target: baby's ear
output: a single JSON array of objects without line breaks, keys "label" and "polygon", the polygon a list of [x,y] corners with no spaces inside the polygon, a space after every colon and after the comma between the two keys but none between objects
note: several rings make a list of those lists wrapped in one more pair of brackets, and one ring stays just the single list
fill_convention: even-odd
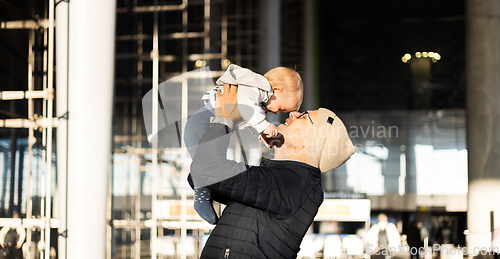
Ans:
[{"label": "baby's ear", "polygon": [[279,93],[283,91],[283,88],[281,86],[277,85],[273,86],[272,85],[272,89],[273,93]]}]

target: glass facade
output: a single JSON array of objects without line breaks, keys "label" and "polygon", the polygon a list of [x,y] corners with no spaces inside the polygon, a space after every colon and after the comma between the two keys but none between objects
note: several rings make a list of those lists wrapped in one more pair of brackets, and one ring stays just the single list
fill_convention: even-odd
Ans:
[{"label": "glass facade", "polygon": [[465,133],[465,112],[462,108],[448,110],[360,112],[338,112],[339,116],[343,121],[356,148],[356,152],[344,167],[340,167],[327,175],[324,186],[327,191],[352,191],[374,195],[416,193],[418,195],[467,195],[467,157]]}]

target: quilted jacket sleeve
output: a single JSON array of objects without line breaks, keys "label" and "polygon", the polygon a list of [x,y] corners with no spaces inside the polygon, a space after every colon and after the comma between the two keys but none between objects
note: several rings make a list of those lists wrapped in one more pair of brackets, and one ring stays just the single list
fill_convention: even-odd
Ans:
[{"label": "quilted jacket sleeve", "polygon": [[237,202],[262,210],[275,216],[288,217],[302,204],[296,199],[301,199],[305,196],[300,194],[309,191],[310,185],[306,174],[299,172],[290,168],[276,167],[249,167],[242,163],[238,163],[232,160],[226,160],[226,152],[229,141],[229,137],[227,133],[227,126],[221,124],[211,123],[201,141],[196,155],[191,166],[191,171],[193,176],[197,182],[204,181],[204,179],[213,179],[217,174],[226,176],[230,176],[205,186],[207,186],[212,192],[219,194]]},{"label": "quilted jacket sleeve", "polygon": [[302,175],[296,173],[292,170],[284,168],[251,167],[249,170],[238,175],[207,187],[213,192],[211,193],[217,193],[240,203],[259,209],[277,217],[286,218],[290,216],[296,212],[307,198],[307,194],[301,195],[308,191],[308,181],[303,179]]}]

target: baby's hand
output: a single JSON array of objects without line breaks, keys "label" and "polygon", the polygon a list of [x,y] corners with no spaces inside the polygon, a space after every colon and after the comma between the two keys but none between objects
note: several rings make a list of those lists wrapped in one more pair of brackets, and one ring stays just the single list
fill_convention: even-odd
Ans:
[{"label": "baby's hand", "polygon": [[278,131],[276,127],[272,124],[270,124],[267,129],[262,132],[262,134],[263,134],[268,138],[276,137],[278,135]]}]

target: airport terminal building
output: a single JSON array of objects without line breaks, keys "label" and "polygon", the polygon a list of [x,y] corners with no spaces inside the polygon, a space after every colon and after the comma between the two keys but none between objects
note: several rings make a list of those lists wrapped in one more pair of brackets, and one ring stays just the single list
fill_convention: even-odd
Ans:
[{"label": "airport terminal building", "polygon": [[[27,231],[23,249],[26,258],[114,258],[198,258],[205,241],[214,226],[202,220],[193,209],[193,191],[186,180],[192,160],[183,141],[186,120],[203,105],[200,100],[230,64],[236,64],[262,74],[277,66],[293,68],[302,76],[305,96],[299,111],[328,108],[341,118],[357,151],[346,164],[321,176],[326,199],[304,241],[298,258],[367,257],[367,233],[382,212],[395,225],[404,243],[414,222],[427,230],[425,245],[441,244],[440,231],[445,227],[452,238],[447,243],[453,247],[490,248],[493,232],[500,224],[500,93],[500,4],[495,0],[392,1],[262,0],[30,0],[24,1],[0,0],[0,169],[0,227],[22,226]],[[241,130],[241,138],[232,136],[227,158],[259,166],[260,158],[274,156],[249,130]],[[269,121],[282,124],[288,113],[266,115]],[[11,218],[15,211],[21,215],[20,219]],[[216,204],[217,211],[223,211],[223,205]],[[338,244],[341,253],[332,250]],[[448,255],[434,253],[435,258]]]}]

